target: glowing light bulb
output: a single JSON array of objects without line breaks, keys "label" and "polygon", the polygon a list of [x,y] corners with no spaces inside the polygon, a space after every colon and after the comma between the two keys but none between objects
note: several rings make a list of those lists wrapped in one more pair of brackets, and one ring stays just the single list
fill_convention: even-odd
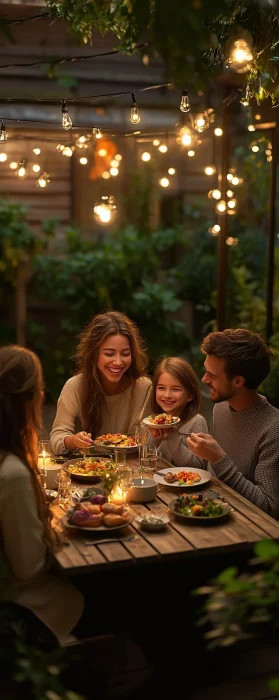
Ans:
[{"label": "glowing light bulb", "polygon": [[153,142],[153,146],[158,147],[160,144],[160,140],[158,139],[154,139]]},{"label": "glowing light bulb", "polygon": [[193,150],[189,150],[187,154],[189,157],[194,157],[195,155],[195,151]]},{"label": "glowing light bulb", "polygon": [[50,181],[49,175],[45,172],[38,178],[37,185],[41,188],[43,189],[47,187]]},{"label": "glowing light bulb", "polygon": [[190,104],[187,90],[184,90],[182,94],[180,106],[180,110],[183,112],[189,112],[190,108]]},{"label": "glowing light bulb", "polygon": [[236,71],[240,73],[243,73],[249,70],[251,62],[253,61],[253,54],[248,44],[245,40],[241,39],[234,42],[234,47],[231,53],[230,57],[229,62]]},{"label": "glowing light bulb", "polygon": [[216,207],[216,211],[221,214],[224,213],[225,213],[227,206],[226,208],[226,204],[225,200],[221,200],[217,203]]},{"label": "glowing light bulb", "polygon": [[115,156],[115,160],[119,161],[119,163],[122,159],[122,155],[120,154],[116,154]]},{"label": "glowing light bulb", "polygon": [[119,168],[119,162],[116,160],[112,160],[110,164],[110,166],[115,168]]},{"label": "glowing light bulb", "polygon": [[82,165],[86,165],[88,163],[88,159],[85,157],[81,157],[79,160],[80,164]]},{"label": "glowing light bulb", "polygon": [[161,144],[159,147],[159,151],[162,153],[166,153],[168,150],[168,148],[166,144]]},{"label": "glowing light bulb", "polygon": [[63,101],[62,106],[62,127],[66,130],[70,130],[72,127],[72,121],[69,114],[65,101]]},{"label": "glowing light bulb", "polygon": [[230,209],[234,209],[236,205],[236,199],[234,198],[235,199],[230,199],[228,202],[228,206]]},{"label": "glowing light bulb", "polygon": [[62,155],[66,157],[72,157],[73,153],[72,149],[71,148],[67,146],[68,147],[64,147],[62,151]]},{"label": "glowing light bulb", "polygon": [[18,166],[18,163],[14,161],[11,162],[9,167],[13,170],[16,170]]},{"label": "glowing light bulb", "polygon": [[40,155],[41,151],[41,149],[37,147],[35,148],[33,148],[33,153],[36,155]]},{"label": "glowing light bulb", "polygon": [[102,174],[102,178],[105,179],[109,179],[111,176],[109,172],[108,171],[104,171]]},{"label": "glowing light bulb", "polygon": [[116,176],[120,173],[119,172],[118,168],[114,167],[113,167],[111,168],[110,169],[110,174],[115,177]]},{"label": "glowing light bulb", "polygon": [[148,152],[143,152],[141,156],[141,157],[144,162],[148,162],[151,158],[151,154]]},{"label": "glowing light bulb", "polygon": [[0,136],[0,143],[2,143],[6,142],[8,137],[5,125],[3,118],[1,121]]},{"label": "glowing light bulb", "polygon": [[214,132],[215,136],[219,137],[223,135],[223,131],[220,127],[216,127],[214,130]]},{"label": "glowing light bulb", "polygon": [[24,179],[27,175],[28,174],[26,161],[24,160],[22,160],[18,165],[18,167],[16,171],[16,175],[21,179]]},{"label": "glowing light bulb", "polygon": [[257,145],[253,145],[251,150],[256,153],[259,151],[259,146]]},{"label": "glowing light bulb", "polygon": [[5,162],[7,159],[7,154],[5,153],[0,153],[0,162]]},{"label": "glowing light bulb", "polygon": [[215,200],[219,200],[221,197],[221,191],[218,189],[213,189],[212,194],[212,196]]},{"label": "glowing light bulb", "polygon": [[176,171],[175,168],[171,167],[168,169],[168,174],[170,175],[174,175]]},{"label": "glowing light bulb", "polygon": [[254,125],[253,124],[249,124],[251,125],[248,125],[248,131],[253,132],[256,130]]},{"label": "glowing light bulb", "polygon": [[245,97],[243,97],[240,101],[241,104],[245,107],[249,106],[249,100]]},{"label": "glowing light bulb", "polygon": [[231,181],[232,183],[232,185],[237,186],[240,182],[239,178],[236,176],[234,176]]},{"label": "glowing light bulb", "polygon": [[38,164],[34,164],[32,167],[33,172],[36,173],[40,172],[41,168],[42,167]]},{"label": "glowing light bulb", "polygon": [[136,125],[140,123],[140,117],[139,112],[134,93],[132,93],[132,101],[130,115],[130,120],[132,123],[132,124]]},{"label": "glowing light bulb", "polygon": [[232,173],[228,173],[227,175],[227,179],[228,181],[232,181],[233,179],[233,175]]},{"label": "glowing light bulb", "polygon": [[96,139],[98,140],[102,138],[102,133],[100,129],[95,127],[94,127],[92,131],[93,134]]},{"label": "glowing light bulb", "polygon": [[212,228],[214,233],[217,234],[220,232],[221,228],[222,227],[218,224],[214,224]]},{"label": "glowing light bulb", "polygon": [[169,186],[169,179],[165,177],[164,177],[160,179],[159,182],[160,185],[165,188]]},{"label": "glowing light bulb", "polygon": [[109,223],[109,222],[111,218],[111,214],[110,209],[104,206],[102,206],[101,205],[99,214],[100,220],[103,223]]},{"label": "glowing light bulb", "polygon": [[232,190],[228,189],[226,195],[227,193],[227,197],[230,198],[234,196],[234,192]]},{"label": "glowing light bulb", "polygon": [[200,133],[207,129],[209,126],[209,118],[207,112],[203,112],[205,113],[200,113],[196,115],[195,122],[195,129]]},{"label": "glowing light bulb", "polygon": [[206,166],[204,170],[205,174],[209,176],[213,175],[214,173],[215,175],[216,170],[215,166]]},{"label": "glowing light bulb", "polygon": [[83,136],[80,136],[78,140],[80,144],[84,144],[86,141],[86,136],[82,135]]},{"label": "glowing light bulb", "polygon": [[106,149],[102,148],[98,150],[98,155],[102,157],[104,157],[108,154],[107,153]]}]

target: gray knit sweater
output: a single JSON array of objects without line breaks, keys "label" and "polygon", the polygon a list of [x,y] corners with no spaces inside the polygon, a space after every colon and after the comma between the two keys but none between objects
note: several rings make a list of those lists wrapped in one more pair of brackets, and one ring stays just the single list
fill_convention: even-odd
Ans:
[{"label": "gray knit sweater", "polygon": [[192,452],[187,446],[187,434],[201,432],[208,433],[208,427],[205,419],[202,415],[198,414],[185,423],[179,424],[179,426],[170,431],[166,431],[167,438],[162,440],[158,440],[154,438],[149,433],[148,440],[148,444],[155,444],[159,449],[163,458],[174,464],[175,466],[180,467],[196,468],[207,469],[207,462],[196,456]]},{"label": "gray knit sweater", "polygon": [[252,407],[241,411],[234,411],[226,401],[215,405],[213,416],[213,424],[214,436],[226,455],[209,466],[209,470],[217,477],[257,506],[274,517],[279,519],[279,411],[269,403],[265,397],[261,396],[261,401]]}]

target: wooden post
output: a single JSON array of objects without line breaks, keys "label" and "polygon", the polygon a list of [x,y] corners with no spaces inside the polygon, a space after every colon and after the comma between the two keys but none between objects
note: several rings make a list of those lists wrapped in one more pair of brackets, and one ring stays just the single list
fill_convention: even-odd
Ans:
[{"label": "wooden post", "polygon": [[[218,251],[217,274],[217,327],[219,331],[224,330],[226,326],[226,312],[227,290],[227,270],[228,248],[226,241],[228,234],[228,216],[227,212],[218,216],[218,222],[221,228],[218,238]],[[226,193],[228,185],[227,176],[230,164],[230,145],[231,139],[230,130],[231,126],[230,121],[230,106],[224,105],[223,109],[222,128],[223,130],[221,156],[221,174],[220,181],[221,199],[227,201],[227,197]]]},{"label": "wooden post", "polygon": [[19,264],[17,271],[15,297],[16,335],[16,341],[18,345],[25,346],[26,344],[26,331],[27,311],[26,288],[28,273],[28,266],[26,262],[23,262]]},{"label": "wooden post", "polygon": [[273,298],[274,276],[274,255],[275,241],[276,219],[276,191],[277,169],[277,156],[278,134],[278,119],[276,114],[276,123],[274,128],[271,133],[272,155],[270,179],[269,202],[268,250],[267,284],[267,297],[266,320],[266,341],[268,342],[273,332]]}]

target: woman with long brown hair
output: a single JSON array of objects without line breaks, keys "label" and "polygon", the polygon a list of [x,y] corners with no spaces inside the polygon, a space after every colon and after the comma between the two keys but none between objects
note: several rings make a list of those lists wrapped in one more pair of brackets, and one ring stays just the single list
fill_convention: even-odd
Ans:
[{"label": "woman with long brown hair", "polygon": [[54,635],[61,642],[66,638],[80,619],[83,608],[83,596],[68,582],[63,580],[56,572],[52,571],[52,551],[58,542],[51,526],[49,511],[40,481],[40,473],[37,465],[38,459],[38,442],[37,433],[41,425],[41,408],[43,393],[43,383],[41,366],[38,357],[29,350],[16,346],[0,347],[0,549],[2,562],[6,571],[5,585],[0,588],[0,598],[30,611],[31,621],[34,614]]},{"label": "woman with long brown hair", "polygon": [[76,352],[77,374],[67,381],[63,388],[58,401],[57,412],[50,437],[53,453],[58,454],[81,447],[86,448],[91,446],[95,438],[103,434],[112,433],[132,434],[136,424],[150,412],[151,381],[145,374],[148,361],[138,329],[128,317],[118,311],[110,311],[95,316],[81,334],[79,344]]}]

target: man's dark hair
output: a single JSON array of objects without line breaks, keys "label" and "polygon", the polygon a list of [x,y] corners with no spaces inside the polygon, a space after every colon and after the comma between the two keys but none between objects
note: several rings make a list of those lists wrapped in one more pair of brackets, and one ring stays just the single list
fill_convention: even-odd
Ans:
[{"label": "man's dark hair", "polygon": [[245,386],[249,389],[253,390],[257,388],[266,377],[270,370],[270,359],[272,353],[260,336],[245,329],[229,329],[219,332],[213,332],[206,336],[202,342],[201,349],[205,354],[225,359],[225,367],[228,378],[232,379],[236,376],[242,376],[245,380]]}]

